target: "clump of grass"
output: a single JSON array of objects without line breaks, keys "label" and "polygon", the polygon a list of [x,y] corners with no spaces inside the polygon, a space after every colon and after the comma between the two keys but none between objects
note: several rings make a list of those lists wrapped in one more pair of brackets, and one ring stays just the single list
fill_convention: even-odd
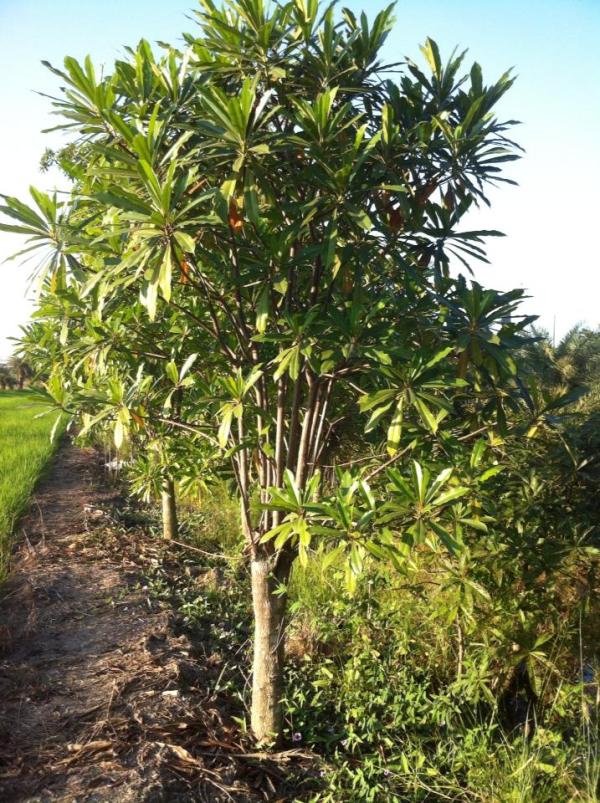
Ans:
[{"label": "clump of grass", "polygon": [[41,408],[36,402],[35,394],[26,392],[0,392],[0,581],[4,579],[7,569],[10,550],[10,539],[19,516],[23,513],[30,498],[38,478],[55,450],[57,441],[51,442],[50,435],[55,419],[54,415],[36,418]]},{"label": "clump of grass", "polygon": [[239,504],[231,490],[225,482],[220,482],[211,486],[210,490],[197,498],[187,496],[180,500],[180,515],[182,527],[190,543],[205,546],[209,545],[215,551],[226,553],[233,556],[240,554],[244,546],[240,525]]}]

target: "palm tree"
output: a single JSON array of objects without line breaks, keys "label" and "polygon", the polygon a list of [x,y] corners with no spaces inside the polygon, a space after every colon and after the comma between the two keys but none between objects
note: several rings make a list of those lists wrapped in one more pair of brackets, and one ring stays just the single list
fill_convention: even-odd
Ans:
[{"label": "palm tree", "polygon": [[0,390],[6,390],[11,388],[15,386],[15,381],[13,376],[8,366],[4,364],[0,363]]},{"label": "palm tree", "polygon": [[529,372],[541,380],[544,385],[565,387],[570,389],[584,385],[592,386],[600,383],[600,331],[585,328],[580,324],[575,324],[562,338],[558,344],[553,345],[546,330],[533,328],[533,333],[537,340],[526,348],[525,361]]},{"label": "palm tree", "polygon": [[19,390],[22,390],[26,381],[31,378],[33,373],[31,368],[22,356],[14,354],[9,358],[8,366],[18,386]]}]

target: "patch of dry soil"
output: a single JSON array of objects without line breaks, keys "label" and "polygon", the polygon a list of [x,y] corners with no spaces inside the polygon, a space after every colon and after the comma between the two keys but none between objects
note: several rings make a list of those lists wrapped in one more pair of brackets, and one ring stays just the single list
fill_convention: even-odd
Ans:
[{"label": "patch of dry soil", "polygon": [[110,549],[100,546],[96,534],[110,527],[110,509],[118,503],[118,494],[105,477],[100,456],[94,450],[77,448],[67,441],[58,452],[50,474],[39,486],[30,512],[20,526],[21,535],[10,578],[0,592],[0,801],[63,801],[215,801],[292,800],[280,790],[285,783],[285,766],[244,751],[220,700],[211,693],[211,660],[198,660],[186,635],[176,635],[171,626],[172,613],[166,603],[152,602],[142,590],[139,559],[162,547],[143,533],[113,541]]}]

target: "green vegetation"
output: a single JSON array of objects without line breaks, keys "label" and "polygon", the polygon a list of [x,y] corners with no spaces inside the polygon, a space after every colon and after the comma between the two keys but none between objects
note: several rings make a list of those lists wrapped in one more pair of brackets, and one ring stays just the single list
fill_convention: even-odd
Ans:
[{"label": "green vegetation", "polygon": [[229,475],[238,502],[252,577],[254,624],[252,730],[260,743],[281,739],[286,588],[292,564],[321,543],[352,589],[369,560],[402,562],[408,549],[432,539],[456,553],[469,534],[486,528],[477,511],[479,490],[494,472],[499,457],[484,443],[475,456],[479,476],[462,477],[474,433],[501,428],[517,388],[514,350],[525,343],[527,319],[516,310],[523,292],[497,293],[452,276],[449,262],[485,259],[485,239],[499,232],[469,230],[464,217],[498,182],[520,149],[508,136],[513,123],[499,120],[493,110],[514,82],[508,73],[487,84],[477,62],[465,71],[464,54],[444,60],[435,41],[423,44],[424,69],[408,58],[399,73],[382,59],[382,48],[394,22],[391,5],[372,20],[299,0],[283,5],[244,0],[219,9],[206,1],[197,13],[200,31],[187,37],[187,52],[173,48],[158,59],[146,41],[101,77],[89,58],[50,68],[61,80],[63,96],[53,103],[63,128],[79,133],[80,156],[65,150],[64,166],[74,185],[66,201],[31,189],[34,207],[7,197],[1,229],[28,235],[28,250],[39,253],[40,305],[24,343],[24,354],[37,372],[48,376],[48,400],[80,421],[84,432],[112,432],[116,447],[135,455],[139,491],[162,494],[165,538],[177,536],[176,488]]},{"label": "green vegetation", "polygon": [[[600,759],[598,732],[598,584],[590,540],[568,539],[569,512],[574,504],[584,505],[577,523],[598,517],[598,503],[588,493],[598,480],[582,467],[579,488],[574,481],[570,454],[535,436],[515,456],[515,466],[528,474],[527,499],[520,498],[518,509],[533,533],[503,555],[493,538],[474,546],[477,551],[458,560],[421,548],[401,570],[375,562],[368,564],[353,594],[344,590],[343,575],[331,571],[324,553],[310,550],[306,566],[296,562],[289,585],[289,618],[284,699],[286,743],[310,751],[320,758],[318,779],[298,777],[297,801],[479,801],[490,803],[596,802],[599,793]],[[180,579],[170,587],[160,566],[147,580],[152,593],[173,603],[204,650],[219,652],[225,664],[219,687],[239,698],[239,719],[248,725],[250,702],[244,663],[252,623],[241,539],[235,540],[237,508],[221,484],[202,498],[199,512],[187,504],[182,514],[181,538],[204,551],[204,556],[186,553]],[[586,453],[579,435],[589,422],[589,396],[569,409],[560,431],[582,462]],[[514,479],[497,477],[495,491],[508,497]]]},{"label": "green vegetation", "polygon": [[[471,231],[467,217],[520,152],[494,108],[513,83],[508,73],[487,84],[477,63],[464,70],[464,54],[444,60],[432,39],[422,45],[423,63],[383,64],[380,52],[394,21],[389,7],[372,20],[302,0],[266,6],[259,0],[239,0],[218,8],[206,0],[197,14],[200,30],[186,36],[186,51],[168,47],[160,57],[143,41],[106,72],[68,57],[58,74],[63,94],[53,103],[64,128],[80,137],[57,158],[74,185],[66,201],[32,189],[33,206],[7,197],[1,229],[25,234],[40,258],[40,307],[22,342],[23,354],[38,375],[46,375],[47,402],[96,437],[110,437],[128,462],[133,491],[147,499],[163,497],[164,538],[200,538],[205,552],[229,551],[224,593],[188,591],[186,568],[171,589],[157,571],[154,589],[176,601],[190,627],[220,628],[220,638],[243,639],[228,663],[247,731],[263,747],[282,741],[307,744],[321,755],[324,770],[315,800],[340,801],[596,799],[598,778],[597,689],[598,407],[596,333],[576,330],[554,348],[519,309],[524,292],[490,290],[450,269],[485,259],[485,241],[497,231]],[[176,496],[207,499],[200,520],[175,509]],[[237,666],[252,628],[252,657]],[[243,670],[252,659],[252,692],[248,694]]]},{"label": "green vegetation", "polygon": [[[517,428],[503,440],[504,469],[490,480],[506,532],[475,540],[455,558],[429,546],[415,550],[399,568],[370,562],[352,594],[344,590],[343,576],[327,567],[327,552],[310,550],[306,564],[295,563],[289,585],[289,618],[284,702],[286,742],[311,750],[322,759],[319,780],[298,778],[298,800],[333,803],[340,801],[479,801],[487,803],[596,802],[600,797],[599,679],[598,526],[600,515],[598,454],[600,395],[598,332],[578,329],[553,348],[542,332],[520,355],[532,392],[554,411],[537,426]],[[175,603],[192,632],[228,658],[221,685],[238,695],[240,719],[248,721],[250,702],[244,668],[240,662],[251,627],[251,610],[247,600],[241,540],[235,540],[237,510],[222,484],[202,497],[199,514],[189,504],[182,518],[182,538],[216,557],[199,559],[212,581],[201,588],[185,579],[173,589],[161,582],[160,568],[150,583],[152,590]],[[558,354],[563,369],[555,372]]]},{"label": "green vegetation", "polygon": [[26,391],[21,392],[2,391],[0,395],[0,579],[5,575],[10,549],[10,536],[19,516],[24,510],[40,475],[55,449],[56,443],[51,442],[50,435],[54,422],[54,417],[45,416],[37,418],[42,409],[39,403],[39,397]]}]

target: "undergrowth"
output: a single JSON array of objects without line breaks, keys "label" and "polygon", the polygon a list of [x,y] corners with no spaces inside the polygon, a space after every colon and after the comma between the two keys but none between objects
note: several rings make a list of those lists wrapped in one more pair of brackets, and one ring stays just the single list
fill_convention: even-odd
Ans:
[{"label": "undergrowth", "polygon": [[353,596],[341,596],[337,588],[328,601],[322,597],[328,581],[319,582],[318,556],[307,569],[298,569],[290,589],[295,597],[291,640],[304,639],[304,653],[296,643],[294,663],[289,667],[286,706],[290,731],[301,735],[302,741],[326,757],[323,789],[310,801],[431,801],[435,800],[536,803],[598,800],[598,707],[595,683],[584,684],[576,667],[570,675],[555,677],[556,663],[547,666],[546,686],[524,722],[507,711],[507,689],[498,685],[498,670],[482,640],[471,643],[457,676],[455,633],[446,623],[441,599],[433,607],[392,588],[393,577],[375,578]]},{"label": "undergrowth", "polygon": [[[538,646],[537,691],[531,698],[513,682],[521,665],[515,658],[506,672],[497,623],[490,616],[463,622],[463,655],[459,658],[456,622],[449,619],[453,589],[428,586],[434,567],[422,566],[417,576],[407,579],[391,569],[370,567],[355,593],[349,594],[334,573],[323,568],[324,554],[313,552],[306,566],[296,565],[288,588],[290,620],[285,700],[287,745],[314,754],[319,778],[299,779],[297,801],[332,803],[347,801],[480,801],[484,803],[547,803],[554,801],[597,801],[600,770],[597,691],[594,659],[579,646],[593,614],[582,601],[562,615],[562,630],[544,650]],[[187,504],[180,539],[188,545],[177,582],[158,565],[147,578],[149,592],[172,601],[182,624],[200,650],[217,655],[223,667],[214,690],[228,692],[238,703],[237,719],[242,737],[247,727],[249,680],[245,673],[251,646],[251,610],[249,584],[237,528],[237,507],[223,490],[204,499],[201,510]],[[507,632],[514,623],[507,620],[503,624]]]}]

